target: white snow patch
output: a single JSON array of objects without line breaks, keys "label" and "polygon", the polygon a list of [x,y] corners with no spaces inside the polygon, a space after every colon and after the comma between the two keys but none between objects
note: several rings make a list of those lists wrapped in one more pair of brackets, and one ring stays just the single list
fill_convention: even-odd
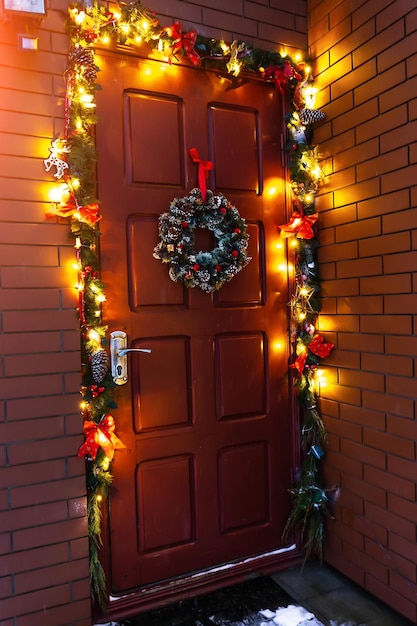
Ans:
[{"label": "white snow patch", "polygon": [[275,613],[269,610],[260,611],[261,616],[268,619],[268,622],[262,622],[261,626],[324,626],[313,614],[301,606],[295,605],[289,605],[289,606],[277,609]]}]

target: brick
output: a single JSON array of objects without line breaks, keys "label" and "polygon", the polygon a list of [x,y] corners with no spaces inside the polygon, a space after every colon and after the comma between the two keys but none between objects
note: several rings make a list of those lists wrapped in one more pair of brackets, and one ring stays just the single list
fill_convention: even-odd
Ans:
[{"label": "brick", "polygon": [[[402,104],[407,103],[410,99],[410,94],[414,94],[417,83],[417,77],[413,77],[404,82],[400,81],[397,85],[392,87],[388,92],[379,94],[380,112],[384,113]],[[402,141],[398,141],[397,145],[403,145]]]},{"label": "brick", "polygon": [[337,189],[341,189],[354,184],[355,182],[355,167],[350,168],[340,172],[336,172],[330,175],[326,184],[326,190],[333,191]]},{"label": "brick", "polygon": [[359,281],[355,278],[350,278],[352,279],[334,280],[335,281],[328,280],[323,283],[322,296],[324,297],[347,296],[353,296],[359,294]]},{"label": "brick", "polygon": [[[18,618],[17,626],[32,626],[40,624],[43,626],[55,626],[59,624],[66,626],[90,626],[91,622],[91,602],[88,598],[75,602],[71,601],[69,605],[56,606],[48,608],[47,606],[44,610],[35,612],[30,615],[25,615]],[[39,606],[35,608],[39,609]]]},{"label": "brick", "polygon": [[382,336],[362,333],[361,334],[351,333],[343,333],[339,332],[338,337],[338,348],[346,350],[355,350],[380,353],[384,351],[384,340]]},{"label": "brick", "polygon": [[[352,74],[359,73],[362,69],[362,73],[359,76],[359,81],[355,82],[356,76],[352,76],[352,84],[358,85],[354,90],[354,99],[355,107],[378,95],[383,94],[387,91],[404,82],[406,78],[405,63],[399,64],[395,67],[378,74],[375,66],[375,62],[372,60],[352,72]],[[393,98],[392,106],[397,106],[404,101],[399,98]],[[362,68],[366,68],[365,72]]]},{"label": "brick", "polygon": [[46,353],[32,355],[29,360],[26,355],[8,356],[5,360],[5,375],[10,377],[21,375],[30,376],[46,374],[49,372],[50,374],[68,372],[75,372],[79,367],[80,362],[79,357],[79,352],[72,353],[68,352]]},{"label": "brick", "polygon": [[339,261],[343,259],[348,259],[357,258],[357,253],[358,247],[356,242],[348,242],[343,244],[333,245],[327,245],[324,249],[324,247],[319,250],[319,258],[321,263],[327,263],[331,261]]},{"label": "brick", "polygon": [[399,214],[395,212],[388,215],[384,215],[382,219],[383,228],[383,232],[386,233],[399,232],[404,230],[404,224],[406,224],[408,229],[417,229],[417,208],[411,208],[413,209],[405,210],[401,211],[401,219],[399,219]]},{"label": "brick", "polygon": [[393,475],[371,466],[365,465],[364,468],[364,479],[371,484],[375,485],[399,496],[407,499],[411,501],[415,501],[415,490],[413,481],[404,479]]},{"label": "brick", "polygon": [[394,172],[389,173],[381,175],[381,193],[390,193],[393,191],[403,188],[409,188],[411,179],[412,181],[417,174],[417,165],[411,165],[411,166],[403,168]]},{"label": "brick", "polygon": [[411,10],[415,7],[410,0],[397,0],[392,3],[381,11],[380,11],[376,17],[377,33],[386,29],[394,22],[407,14]]},{"label": "brick", "polygon": [[344,474],[342,478],[342,490],[347,489],[356,493],[360,493],[365,500],[369,502],[372,502],[378,506],[385,508],[387,501],[387,496],[385,488],[379,488],[365,481],[361,478],[357,478],[346,474]]},{"label": "brick", "polygon": [[339,401],[344,403],[349,404],[360,406],[361,404],[361,395],[360,390],[348,387],[344,387],[340,385],[324,384],[320,383],[320,394],[325,398]]},{"label": "brick", "polygon": [[337,312],[341,314],[374,314],[383,313],[383,302],[382,297],[373,295],[374,296],[363,296],[344,298],[339,298],[338,303]]},{"label": "brick", "polygon": [[417,30],[417,11],[415,10],[412,11],[406,15],[406,33],[408,34],[416,30]]},{"label": "brick", "polygon": [[388,538],[386,529],[383,528],[376,524],[371,524],[363,515],[357,515],[353,512],[345,509],[344,514],[344,522],[349,525],[365,536],[378,540],[383,545],[387,545]]},{"label": "brick", "polygon": [[[48,522],[55,522],[67,519],[67,506],[66,502],[56,502],[52,504],[33,506],[24,506],[20,509],[14,508],[11,510],[3,511],[0,521],[0,532],[4,532],[26,528]],[[61,481],[61,498],[62,496],[62,491],[65,487]],[[13,501],[10,506],[15,507]],[[32,492],[36,490],[31,487]],[[26,504],[30,505],[31,501]]]},{"label": "brick", "polygon": [[[412,521],[415,525],[417,522],[417,503],[406,500],[394,494],[388,494],[388,508],[392,511],[406,519]],[[406,463],[405,460],[401,462]]]},{"label": "brick", "polygon": [[362,369],[375,372],[381,372],[385,374],[395,374],[398,376],[408,376],[412,375],[413,368],[412,365],[412,359],[405,356],[379,355],[363,353],[362,356]]},{"label": "brick", "polygon": [[[331,86],[331,95],[333,100],[352,90],[353,86],[358,86],[354,91],[354,105],[356,106],[361,104],[365,101],[378,94],[378,87],[382,90],[382,80],[377,75],[376,59],[372,59],[365,63],[334,82]],[[398,84],[402,80],[398,77],[391,76],[386,78],[390,85],[390,79],[393,84]],[[366,85],[374,85],[375,89],[366,89]],[[405,78],[405,67],[402,73]]]},{"label": "brick", "polygon": [[388,336],[385,338],[386,346],[386,350],[385,350],[387,354],[393,354],[413,356],[417,353],[417,337],[409,336],[410,337],[396,336]]},{"label": "brick", "polygon": [[356,370],[339,369],[339,377],[340,383],[344,386],[348,386],[376,391],[384,391],[385,385],[384,375],[364,371],[359,368]]},{"label": "brick", "polygon": [[[14,508],[21,507],[27,507],[39,503],[56,502],[57,516],[62,508],[60,502],[63,498],[63,493],[65,493],[65,499],[79,497],[85,493],[85,482],[84,477],[80,477],[68,478],[64,481],[60,480],[39,484],[35,490],[30,486],[17,487],[11,490],[11,503]],[[64,509],[67,510],[67,505]]]},{"label": "brick", "polygon": [[[330,58],[332,63],[348,54],[351,54],[353,59],[353,67],[356,68],[360,65],[367,62],[376,53],[378,44],[375,42],[375,47],[372,51],[372,53],[369,52],[369,46],[363,45],[369,41],[374,42],[375,40],[375,27],[373,21],[368,21],[361,26],[330,49]],[[361,50],[365,48],[363,52]]]},{"label": "brick", "polygon": [[399,594],[388,586],[383,584],[370,574],[368,573],[366,577],[366,590],[386,603],[398,610],[403,615],[413,623],[415,623],[417,617],[415,605],[410,601],[403,597],[405,596]]},{"label": "brick", "polygon": [[417,294],[411,294],[407,295],[402,295],[401,299],[396,296],[385,296],[384,301],[384,309],[387,314],[398,313],[412,313],[416,311],[415,306],[417,302]]},{"label": "brick", "polygon": [[345,261],[341,260],[337,265],[337,276],[342,279],[345,278],[379,275],[382,273],[382,257],[370,257],[366,259],[349,260]]},{"label": "brick", "polygon": [[[381,234],[381,219],[376,217],[366,220],[360,220],[349,224],[341,225],[336,227],[336,242],[339,243],[355,240],[354,241],[364,238],[371,238]],[[359,242],[359,251],[361,248],[361,242]]]},{"label": "brick", "polygon": [[60,292],[56,289],[1,289],[2,311],[37,310],[49,310],[54,309],[58,310],[60,306]]},{"label": "brick", "polygon": [[415,264],[417,260],[417,251],[413,251],[411,252],[407,252],[387,255],[384,259],[384,273],[389,274],[400,274],[407,271],[412,272],[416,268]]},{"label": "brick", "polygon": [[387,465],[388,470],[392,475],[399,476],[407,480],[414,480],[414,473],[413,464],[415,464],[415,460],[413,459],[400,458],[390,453],[387,457],[388,464]]},{"label": "brick", "polygon": [[380,112],[371,119],[357,126],[355,130],[356,143],[360,144],[376,137],[383,137],[382,141],[386,143],[386,148],[381,150],[383,152],[395,149],[400,145],[406,145],[407,142],[399,141],[398,144],[392,136],[393,130],[401,127],[400,136],[403,137],[404,128],[409,122],[406,104],[402,104],[382,114]]},{"label": "brick", "polygon": [[[392,151],[372,160],[371,163],[358,164],[356,168],[358,182],[370,178],[393,171],[397,171],[401,168],[405,168],[408,164],[408,149],[405,147]],[[384,185],[382,185],[382,192],[385,193]]]},{"label": "brick", "polygon": [[23,605],[26,613],[32,612],[36,610],[41,606],[46,610],[50,607],[59,605],[70,602],[70,590],[68,585],[62,585],[53,588],[53,593],[51,593],[51,589],[47,589],[5,599],[2,602],[2,617],[5,618],[15,616],[19,614]]},{"label": "brick", "polygon": [[327,332],[327,331],[344,332],[348,333],[353,332],[359,332],[359,317],[350,315],[348,316],[343,316],[339,315],[335,317],[333,316],[320,315],[320,331]]},{"label": "brick", "polygon": [[341,438],[341,452],[347,455],[347,450],[343,450],[344,439],[358,441],[362,441],[362,430],[360,426],[349,423],[342,420],[328,417],[324,418],[323,416],[324,423],[329,434],[334,434]]},{"label": "brick", "polygon": [[377,197],[379,198],[367,200],[358,204],[358,219],[368,218],[372,216],[393,213],[395,211],[399,211],[403,209],[408,209],[410,205],[410,192],[406,189],[405,189],[391,193]]},{"label": "brick", "polygon": [[376,542],[369,538],[365,538],[365,552],[371,556],[376,560],[389,566],[391,570],[397,571],[401,574],[406,575],[410,580],[415,581],[416,579],[416,566],[409,560],[404,558],[381,546]]},{"label": "brick", "polygon": [[[389,62],[388,56],[392,50],[397,48],[398,44],[404,37],[404,23],[401,21],[397,21],[383,32],[374,37],[368,42],[365,37],[361,40],[366,42],[353,52],[354,65],[356,66],[367,61],[370,57],[377,56],[378,70],[380,73],[404,59],[399,49],[392,56],[398,60]],[[372,24],[372,31],[374,31],[374,22],[366,22],[366,25]]]},{"label": "brick", "polygon": [[[323,33],[326,37],[322,39],[318,39],[316,34],[313,40],[315,42],[314,51],[314,55],[320,55],[326,50],[330,50],[336,43],[344,39],[351,32],[350,19],[346,18],[331,30],[329,30],[327,18],[321,21],[320,25]],[[335,4],[331,7],[334,8]],[[317,24],[316,29],[317,31]]]},{"label": "brick", "polygon": [[33,331],[62,330],[60,329],[71,330],[75,330],[77,323],[75,311],[56,311],[52,317],[50,312],[36,311],[32,311],[28,312],[24,311],[6,312],[3,315],[3,326],[4,332],[17,332],[22,329],[26,332]]},{"label": "brick", "polygon": [[9,461],[11,465],[23,464],[49,460],[60,459],[67,456],[72,457],[81,444],[83,440],[80,426],[80,435],[71,437],[67,436],[59,439],[42,440],[34,442],[10,445],[8,451]]},{"label": "brick", "polygon": [[53,461],[29,464],[21,466],[3,468],[0,474],[0,488],[12,488],[17,486],[42,483],[50,480],[52,475],[55,479],[64,479],[66,475],[66,469],[64,460],[55,460]]},{"label": "brick", "polygon": [[352,185],[340,190],[336,190],[334,193],[334,201],[336,206],[341,206],[349,204],[353,202],[360,202],[364,200],[376,197],[380,194],[380,187],[379,180],[375,179],[371,179],[366,181]]},{"label": "brick", "polygon": [[20,573],[14,577],[15,589],[15,594],[24,594],[39,589],[48,588],[65,583],[88,578],[88,560],[85,559],[77,561],[73,561],[70,566],[66,563],[40,569],[30,572]]},{"label": "brick", "polygon": [[340,406],[340,418],[347,421],[383,431],[385,430],[385,417],[384,413],[362,407],[353,407],[353,406],[341,403]]},{"label": "brick", "polygon": [[417,585],[410,582],[410,580],[405,580],[403,576],[394,571],[390,571],[390,585],[393,591],[395,591],[402,595],[403,595],[411,601],[415,601],[417,590]]},{"label": "brick", "polygon": [[64,421],[62,417],[52,417],[54,418],[34,419],[27,422],[23,422],[24,428],[22,428],[22,422],[8,422],[1,425],[1,432],[2,440],[7,443],[11,442],[14,443],[21,441],[40,439],[47,439],[64,435]]},{"label": "brick", "polygon": [[352,18],[352,28],[355,30],[368,20],[375,21],[375,17],[381,9],[381,3],[377,0],[367,0],[367,2],[363,3],[357,10],[353,11],[351,18]]},{"label": "brick", "polygon": [[[47,374],[49,375],[32,377],[26,379],[23,386],[22,383],[22,378],[20,377],[13,378],[11,377],[0,379],[0,397],[6,400],[12,398],[42,396],[47,395],[51,389],[59,390],[62,385],[62,377],[58,374]],[[26,360],[29,360],[26,355]]]},{"label": "brick", "polygon": [[[0,347],[2,354],[29,354],[32,352],[45,352],[45,346],[48,346],[48,351],[54,352],[61,349],[61,336],[58,330],[53,332],[35,333],[22,332],[3,334],[0,338]],[[79,338],[80,336],[78,331],[74,332],[78,339],[78,348],[80,342]]]},{"label": "brick", "polygon": [[412,419],[414,415],[413,401],[410,399],[399,397],[393,394],[384,394],[366,390],[362,391],[362,406],[373,410],[390,413],[396,415]]},{"label": "brick", "polygon": [[[379,153],[379,140],[372,138],[354,147],[336,154],[333,157],[334,166],[336,170],[342,170],[353,165],[364,163],[363,168],[368,167],[370,170],[370,166],[369,162],[373,160]],[[354,113],[355,109],[353,109],[350,117],[350,121],[344,120],[355,126],[356,126]],[[336,125],[337,120],[335,120],[334,125]]]},{"label": "brick", "polygon": [[388,294],[393,293],[402,294],[409,293],[412,289],[410,274],[398,274],[394,275],[368,278],[366,277],[360,278],[360,293],[364,295],[371,294]]},{"label": "brick", "polygon": [[[341,452],[349,457],[377,468],[384,471],[386,467],[386,460],[385,453],[381,450],[370,448],[365,439],[362,445],[360,441],[350,441],[346,439],[341,441]],[[383,434],[375,430],[379,435]],[[364,434],[366,429],[363,430]]]},{"label": "brick", "polygon": [[380,563],[374,560],[370,555],[366,554],[363,550],[359,550],[353,546],[350,546],[347,551],[347,559],[353,561],[354,563],[365,571],[371,571],[375,577],[383,584],[388,584],[389,576],[389,571],[387,566],[384,566]]},{"label": "brick", "polygon": [[18,530],[13,533],[14,545],[16,550],[30,549],[48,545],[86,536],[87,532],[87,518],[75,518],[70,520],[49,524],[39,526],[29,529]]},{"label": "brick", "polygon": [[363,438],[364,444],[377,449],[391,453],[400,457],[408,459],[415,459],[415,453],[414,442],[408,439],[397,437],[388,433],[384,433],[364,428],[363,433]]},{"label": "brick", "polygon": [[75,394],[67,396],[53,395],[48,397],[10,400],[8,403],[8,416],[10,421],[19,420],[26,420],[34,418],[46,417],[50,417],[63,414],[76,414],[79,406],[80,397]]},{"label": "brick", "polygon": [[328,465],[335,468],[341,472],[342,480],[342,490],[343,488],[343,480],[344,476],[355,477],[358,479],[362,478],[363,471],[363,467],[361,462],[331,450],[327,450],[326,455],[326,465]]}]

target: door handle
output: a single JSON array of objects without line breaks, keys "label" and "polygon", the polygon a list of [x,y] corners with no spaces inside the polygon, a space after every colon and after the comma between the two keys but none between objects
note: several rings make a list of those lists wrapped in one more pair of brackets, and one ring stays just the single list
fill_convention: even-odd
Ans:
[{"label": "door handle", "polygon": [[140,349],[127,347],[127,334],[123,331],[114,331],[110,333],[110,348],[111,370],[113,381],[118,385],[123,385],[127,383],[128,379],[128,363],[127,354],[131,352],[136,352],[151,353],[151,350],[146,348]]}]

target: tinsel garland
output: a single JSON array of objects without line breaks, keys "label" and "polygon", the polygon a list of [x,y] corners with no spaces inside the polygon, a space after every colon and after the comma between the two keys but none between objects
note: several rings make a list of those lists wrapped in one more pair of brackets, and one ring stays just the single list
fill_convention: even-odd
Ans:
[{"label": "tinsel garland", "polygon": [[234,41],[230,44],[200,35],[193,31],[183,33],[179,21],[163,28],[154,14],[139,2],[120,4],[110,12],[104,5],[76,5],[69,9],[68,30],[71,39],[66,73],[65,128],[62,136],[53,142],[45,166],[48,172],[56,166],[55,177],[62,187],[60,199],[54,199],[49,214],[69,220],[74,239],[78,268],[79,314],[81,334],[82,372],[82,410],[87,447],[81,445],[80,456],[86,457],[88,517],[90,548],[90,575],[92,596],[104,609],[107,601],[105,574],[99,559],[102,503],[112,479],[110,467],[115,449],[122,446],[114,433],[114,418],[107,413],[116,407],[112,391],[114,384],[108,370],[106,346],[106,328],[102,322],[101,304],[105,299],[104,287],[100,279],[100,265],[96,247],[99,235],[99,206],[96,196],[94,127],[96,122],[95,107],[98,68],[94,61],[94,44],[113,43],[136,46],[146,42],[151,49],[162,54],[171,63],[179,60],[206,68],[215,68],[228,72],[236,81],[241,70],[253,73],[274,84],[280,92],[290,94],[291,112],[287,119],[289,134],[288,148],[290,155],[289,170],[294,196],[294,213],[289,223],[280,227],[284,236],[295,237],[298,244],[295,281],[296,289],[291,301],[291,341],[294,348],[291,369],[297,372],[296,385],[302,416],[301,443],[304,457],[298,481],[293,490],[293,506],[284,533],[285,537],[295,529],[300,528],[307,556],[314,551],[321,552],[324,518],[327,513],[327,492],[319,486],[318,463],[323,455],[325,430],[317,409],[314,375],[319,359],[330,352],[332,344],[325,344],[314,328],[319,310],[319,285],[316,255],[316,215],[314,209],[315,197],[325,176],[319,166],[317,148],[311,147],[311,125],[325,116],[313,109],[307,95],[312,81],[309,65],[276,52],[250,48],[245,42]]}]

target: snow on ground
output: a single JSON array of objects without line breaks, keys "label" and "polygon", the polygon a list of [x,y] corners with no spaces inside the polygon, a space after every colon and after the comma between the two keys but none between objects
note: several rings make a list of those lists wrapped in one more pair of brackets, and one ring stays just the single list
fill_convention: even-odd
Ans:
[{"label": "snow on ground", "polygon": [[[278,608],[275,612],[268,609],[259,612],[259,621],[254,622],[252,615],[250,622],[233,623],[232,625],[228,619],[227,622],[220,621],[214,616],[210,618],[214,626],[222,626],[222,624],[230,626],[245,626],[249,623],[253,625],[258,624],[258,626],[325,626],[314,615],[301,606],[291,605],[283,608]],[[116,622],[111,622],[103,626],[117,626]]]}]

